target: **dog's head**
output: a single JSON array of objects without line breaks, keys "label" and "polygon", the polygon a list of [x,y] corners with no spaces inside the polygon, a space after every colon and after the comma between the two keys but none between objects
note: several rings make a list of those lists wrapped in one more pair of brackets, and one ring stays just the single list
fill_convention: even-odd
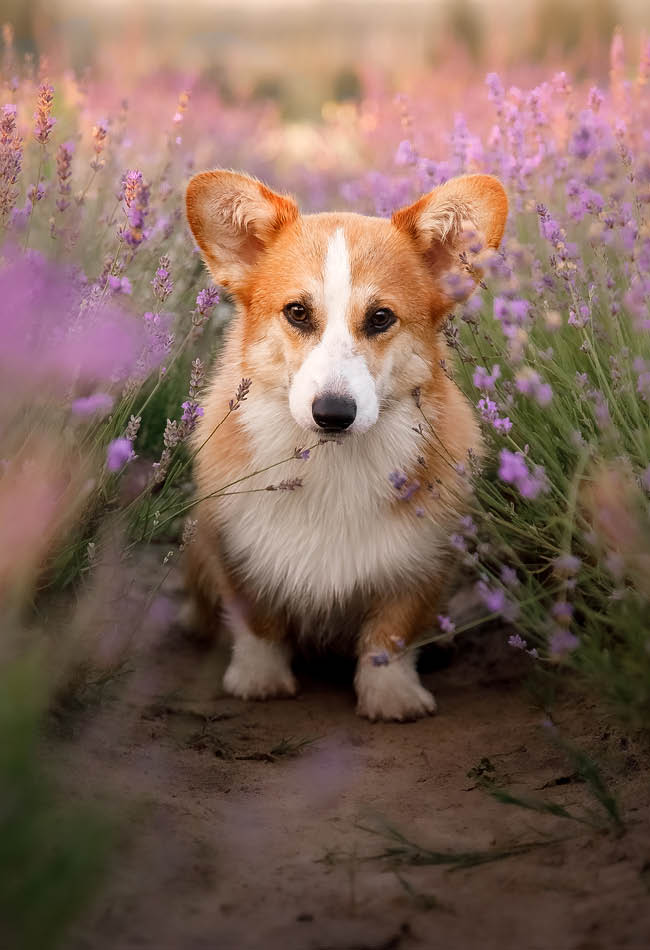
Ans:
[{"label": "dog's head", "polygon": [[469,245],[496,249],[502,237],[507,213],[507,199],[500,182],[488,175],[474,175],[453,179],[387,219],[344,213],[301,215],[293,199],[275,193],[253,178],[227,171],[211,171],[193,176],[186,195],[189,225],[216,282],[232,292],[243,312],[243,332],[249,373],[276,393],[282,387],[292,416],[303,429],[363,433],[376,423],[383,404],[391,399],[402,398],[431,376],[438,352],[438,328],[454,303],[473,292],[477,275],[465,266],[460,257]]}]

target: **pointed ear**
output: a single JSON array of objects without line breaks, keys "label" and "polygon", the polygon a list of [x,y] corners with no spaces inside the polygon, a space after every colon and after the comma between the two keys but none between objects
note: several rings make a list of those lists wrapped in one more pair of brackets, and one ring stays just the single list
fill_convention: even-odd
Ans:
[{"label": "pointed ear", "polygon": [[190,180],[186,195],[186,210],[190,228],[216,283],[234,291],[242,284],[261,253],[279,231],[298,217],[299,211],[295,202],[289,197],[276,194],[253,177],[229,171],[215,170],[198,174]]},{"label": "pointed ear", "polygon": [[429,193],[410,206],[392,214],[392,222],[396,227],[409,235],[425,258],[433,274],[442,278],[446,273],[448,287],[442,290],[453,300],[464,300],[471,294],[480,275],[478,269],[463,267],[458,256],[467,250],[467,246],[496,249],[499,245],[504,231],[508,210],[508,201],[504,188],[494,176],[477,174],[454,178]]}]

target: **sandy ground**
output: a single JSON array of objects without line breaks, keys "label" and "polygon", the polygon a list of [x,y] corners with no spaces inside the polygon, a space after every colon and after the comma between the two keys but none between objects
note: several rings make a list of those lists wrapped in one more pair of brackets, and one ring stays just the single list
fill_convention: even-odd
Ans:
[{"label": "sandy ground", "polygon": [[[202,649],[176,634],[134,660],[133,671],[111,698],[71,719],[53,751],[72,794],[119,802],[114,864],[95,906],[66,943],[67,950],[215,950],[273,950],[405,950],[422,947],[608,950],[650,946],[650,793],[647,754],[607,715],[584,700],[564,696],[551,707],[558,730],[597,757],[619,801],[627,829],[622,834],[496,802],[472,769],[489,779],[518,795],[537,796],[579,813],[603,814],[584,783],[576,781],[571,764],[550,739],[544,712],[525,686],[521,670],[493,646],[503,635],[493,633],[457,649],[423,679],[438,697],[439,714],[414,724],[371,724],[355,717],[349,669],[301,671],[302,692],[296,700],[249,704],[223,696],[219,686],[227,651]],[[390,860],[390,827],[423,848],[444,852],[504,852],[530,844],[523,852],[462,869]]]}]

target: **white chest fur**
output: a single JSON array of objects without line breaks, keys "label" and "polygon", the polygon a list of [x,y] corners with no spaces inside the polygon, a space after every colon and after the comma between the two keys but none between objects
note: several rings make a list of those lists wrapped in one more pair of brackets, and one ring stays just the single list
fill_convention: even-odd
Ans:
[{"label": "white chest fur", "polygon": [[[373,430],[335,443],[316,445],[307,461],[294,460],[249,479],[232,489],[247,492],[215,499],[213,512],[230,556],[235,559],[258,594],[275,601],[318,611],[343,602],[356,592],[402,586],[403,581],[433,576],[443,544],[444,527],[429,517],[417,517],[414,502],[395,502],[395,492],[387,476],[395,469],[415,469],[420,437],[412,430],[415,420],[412,408],[396,406],[385,409]],[[254,459],[246,475],[291,456],[297,446],[305,447],[305,433],[288,418],[286,404],[251,400],[241,417],[252,443]],[[293,491],[249,491],[296,476],[302,477],[304,486]]]}]

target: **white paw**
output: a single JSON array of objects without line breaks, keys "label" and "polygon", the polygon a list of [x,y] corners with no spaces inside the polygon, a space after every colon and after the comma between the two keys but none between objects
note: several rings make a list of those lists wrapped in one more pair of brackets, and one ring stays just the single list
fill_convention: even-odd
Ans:
[{"label": "white paw", "polygon": [[371,720],[398,721],[409,721],[424,717],[435,712],[436,704],[432,693],[421,685],[415,666],[415,654],[411,653],[390,661],[386,666],[375,666],[368,655],[360,657],[355,678],[355,687],[358,701],[357,713]]},{"label": "white paw", "polygon": [[235,635],[232,658],[224,676],[223,685],[226,692],[243,699],[267,699],[272,697],[293,696],[297,690],[297,683],[291,671],[289,651],[285,645],[264,640],[248,632],[238,631]]}]

